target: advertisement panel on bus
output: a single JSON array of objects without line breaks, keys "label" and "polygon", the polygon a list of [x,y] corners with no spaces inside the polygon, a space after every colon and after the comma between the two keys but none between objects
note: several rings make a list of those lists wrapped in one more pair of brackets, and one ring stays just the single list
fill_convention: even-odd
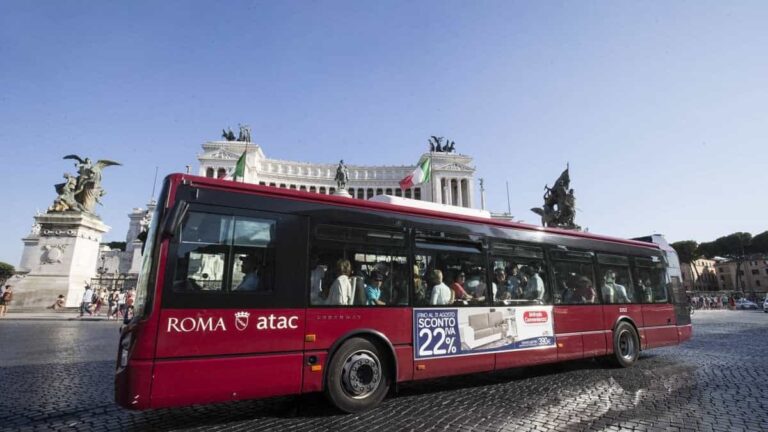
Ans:
[{"label": "advertisement panel on bus", "polygon": [[555,342],[553,327],[553,319],[552,306],[509,306],[488,308],[423,308],[414,309],[414,340],[416,347],[414,351],[415,359],[424,359],[507,351],[554,346]]}]

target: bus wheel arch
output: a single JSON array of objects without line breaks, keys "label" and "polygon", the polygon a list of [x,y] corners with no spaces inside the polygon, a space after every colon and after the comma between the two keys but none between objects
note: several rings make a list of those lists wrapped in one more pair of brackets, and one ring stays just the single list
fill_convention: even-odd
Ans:
[{"label": "bus wheel arch", "polygon": [[617,320],[612,332],[613,350],[612,360],[615,365],[621,367],[630,367],[634,365],[639,357],[641,346],[638,329],[633,321],[627,318]]},{"label": "bus wheel arch", "polygon": [[324,393],[331,403],[341,410],[350,413],[361,412],[378,405],[387,395],[396,382],[397,372],[397,365],[393,346],[385,336],[375,331],[361,329],[350,333],[337,340],[330,349],[324,375]]}]

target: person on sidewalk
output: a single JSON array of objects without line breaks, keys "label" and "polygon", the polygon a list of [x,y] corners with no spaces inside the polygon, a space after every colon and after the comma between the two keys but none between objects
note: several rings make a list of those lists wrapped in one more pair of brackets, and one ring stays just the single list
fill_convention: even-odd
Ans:
[{"label": "person on sidewalk", "polygon": [[101,308],[105,301],[104,293],[103,290],[99,289],[96,293],[93,300],[94,300],[93,315],[98,316],[100,312]]},{"label": "person on sidewalk", "polygon": [[108,297],[108,307],[109,307],[107,315],[108,315],[108,319],[112,319],[113,316],[117,320],[117,307],[119,294],[117,290],[113,289],[110,293]]},{"label": "person on sidewalk", "polygon": [[11,285],[6,285],[5,290],[0,297],[0,317],[5,317],[7,311],[7,307],[11,304],[13,293]]},{"label": "person on sidewalk", "polygon": [[65,296],[62,294],[60,294],[52,305],[47,307],[47,309],[51,309],[55,311],[59,311],[65,307]]},{"label": "person on sidewalk", "polygon": [[80,310],[80,317],[84,316],[85,312],[87,312],[89,316],[93,315],[90,309],[90,306],[93,298],[94,292],[90,285],[86,284],[85,292],[82,298]]}]

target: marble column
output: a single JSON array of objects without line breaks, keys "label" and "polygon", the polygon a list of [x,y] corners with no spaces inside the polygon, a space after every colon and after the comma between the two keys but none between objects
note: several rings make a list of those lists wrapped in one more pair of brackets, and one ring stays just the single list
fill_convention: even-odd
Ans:
[{"label": "marble column", "polygon": [[461,207],[465,207],[463,199],[462,183],[462,179],[456,179],[457,185],[457,205]]}]

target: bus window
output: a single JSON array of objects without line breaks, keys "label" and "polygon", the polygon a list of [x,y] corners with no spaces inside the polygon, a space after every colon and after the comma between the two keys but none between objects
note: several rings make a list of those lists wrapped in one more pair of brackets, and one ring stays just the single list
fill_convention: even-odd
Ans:
[{"label": "bus window", "polygon": [[637,281],[636,289],[642,303],[668,303],[668,298],[667,285],[665,279],[663,264],[659,262],[655,262],[650,259],[644,258],[635,258],[635,278]]},{"label": "bus window", "polygon": [[521,304],[545,304],[549,298],[547,286],[548,273],[542,248],[529,247],[504,243],[494,243],[491,248],[493,275],[492,287],[495,303],[500,305]]},{"label": "bus window", "polygon": [[486,269],[484,257],[478,248],[421,242],[417,242],[417,248],[421,249],[415,255],[415,265],[420,268],[423,292],[415,292],[416,306],[477,305],[484,305],[489,294],[486,279]]},{"label": "bus window", "polygon": [[598,254],[599,272],[600,290],[603,302],[607,304],[630,303],[637,302],[632,281],[630,277],[629,262],[628,258],[621,256]]},{"label": "bus window", "polygon": [[223,287],[224,264],[228,246],[226,244],[230,229],[231,221],[230,216],[198,212],[190,212],[181,228],[173,285],[173,291],[221,291]]},{"label": "bus window", "polygon": [[236,216],[234,224],[234,237],[233,242],[236,259],[232,261],[232,267],[230,289],[239,292],[254,292],[269,293],[273,290],[275,254],[274,241],[276,223],[272,220],[258,219]]},{"label": "bus window", "polygon": [[332,225],[318,225],[315,230],[310,257],[310,304],[317,306],[404,306],[408,304],[408,281],[407,254],[405,244],[405,235],[401,232],[396,232],[364,228],[347,227]]},{"label": "bus window", "polygon": [[570,252],[562,253],[554,250],[551,254],[553,259],[552,265],[554,270],[555,304],[591,304],[598,303],[597,292],[595,288],[594,279],[593,268],[591,260],[591,253],[577,252]]}]

